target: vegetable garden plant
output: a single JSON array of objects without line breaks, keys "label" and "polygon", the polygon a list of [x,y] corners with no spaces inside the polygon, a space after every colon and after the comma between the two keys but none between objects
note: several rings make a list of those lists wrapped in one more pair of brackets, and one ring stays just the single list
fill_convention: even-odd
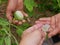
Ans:
[{"label": "vegetable garden plant", "polygon": [[[25,7],[25,10],[24,10],[34,20],[35,19],[35,20],[41,17],[53,16],[52,15],[45,15],[45,13],[44,12],[49,11],[51,14],[55,14],[60,12],[60,0],[24,0],[24,7]],[[29,23],[27,22],[22,24],[22,25],[15,25],[8,22],[6,18],[2,18],[2,17],[0,18],[0,45],[18,45],[19,43],[18,39],[16,38],[15,34],[18,35],[19,38],[25,29],[25,30],[30,27],[31,25],[34,25],[32,24],[33,22]],[[24,18],[22,14],[21,15],[19,15],[21,12],[19,13],[19,11],[14,13],[14,17],[15,19],[22,20]],[[7,0],[0,0],[0,5],[2,5],[4,2],[7,3]],[[36,9],[38,13],[35,12]],[[3,17],[6,14],[4,13]],[[43,16],[40,13],[43,13]],[[13,31],[16,31],[13,33]],[[19,13],[18,15],[17,13]],[[21,16],[21,17],[18,17]],[[41,12],[39,13],[39,12]],[[41,15],[39,16],[39,15]],[[14,30],[12,31],[12,30]]]}]

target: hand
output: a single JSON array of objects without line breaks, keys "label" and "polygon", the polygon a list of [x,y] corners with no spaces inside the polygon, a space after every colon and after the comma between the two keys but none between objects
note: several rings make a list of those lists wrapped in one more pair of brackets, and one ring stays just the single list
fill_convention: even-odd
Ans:
[{"label": "hand", "polygon": [[26,21],[24,20],[20,21],[16,20],[13,20],[13,12],[17,10],[20,10],[26,18],[27,17],[29,16],[23,11],[23,0],[8,0],[8,4],[6,12],[7,20],[8,18],[9,22],[13,22],[15,24],[22,24],[22,23]]},{"label": "hand", "polygon": [[45,33],[42,31],[40,27],[43,25],[41,23],[40,25],[38,24],[35,25],[29,28],[25,31],[23,33],[22,38],[20,44],[21,45],[42,45],[43,42],[45,38]]},{"label": "hand", "polygon": [[51,37],[57,34],[60,34],[60,13],[58,14],[56,14],[56,15],[52,17],[51,24],[51,25],[53,29],[49,29],[49,33],[48,36]]},{"label": "hand", "polygon": [[48,34],[49,38],[59,33],[60,33],[60,19],[59,21],[60,17],[60,13],[56,15],[51,17],[45,18],[41,18],[37,21],[34,23],[39,24],[37,23],[49,24],[50,26],[49,30],[48,31],[49,33]]}]

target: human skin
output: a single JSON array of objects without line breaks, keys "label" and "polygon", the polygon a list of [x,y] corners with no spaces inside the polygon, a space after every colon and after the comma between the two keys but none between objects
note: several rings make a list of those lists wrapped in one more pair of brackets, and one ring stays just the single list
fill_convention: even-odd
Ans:
[{"label": "human skin", "polygon": [[17,10],[21,11],[24,16],[27,17],[29,16],[23,11],[23,0],[8,0],[8,3],[6,11],[6,16],[9,21],[9,22],[13,23],[12,22],[15,24],[21,24],[27,21],[24,20],[20,21],[16,20],[13,20],[13,13]]},{"label": "human skin", "polygon": [[[24,16],[28,17],[28,16],[23,10],[23,0],[8,0],[8,4],[6,12],[6,15],[9,21],[9,22],[13,22],[15,24],[21,24],[25,21],[24,20],[20,21],[16,20],[13,20],[13,12],[17,10],[23,11],[21,12],[25,15]],[[54,16],[46,18],[41,18],[37,21],[35,22],[41,23],[41,22],[45,24],[45,23],[49,23],[50,24],[53,29],[49,29],[50,31],[48,32],[52,32],[48,34],[52,36],[48,36],[51,37],[57,34],[58,33],[60,33],[60,29],[59,31],[60,25],[60,19],[59,21],[60,17],[60,13],[58,14],[57,14]],[[48,22],[50,21],[51,23]],[[52,20],[50,20],[50,19],[51,19]],[[44,20],[46,21],[43,21]],[[55,20],[56,20],[56,21],[55,22]],[[56,23],[56,24],[55,25],[55,23]],[[53,33],[54,33],[54,34],[53,35]]]},{"label": "human skin", "polygon": [[23,33],[21,41],[19,45],[42,45],[42,44],[44,40],[46,35],[45,32],[44,33],[41,29],[42,23],[41,25],[37,24],[29,28],[25,31]]},{"label": "human skin", "polygon": [[[6,15],[9,21],[9,22],[13,22],[15,24],[22,24],[24,21],[13,20],[13,12],[17,10],[23,11],[21,12],[25,15],[24,16],[28,17],[28,16],[23,10],[23,0],[8,0],[8,7],[7,5]],[[48,32],[49,32],[48,35],[50,37],[51,37],[57,34],[60,34],[60,19],[59,21],[60,17],[60,13],[58,14],[57,14],[54,16],[46,18],[40,18],[37,22],[36,20],[36,24],[39,24],[40,26],[40,22],[42,24],[47,24],[45,23],[50,24],[51,27]],[[31,35],[36,33],[34,33],[35,31],[31,34],[30,35],[31,37]],[[31,30],[27,31],[29,34],[29,32]],[[26,35],[27,33],[24,34]],[[32,38],[34,37],[33,35]],[[36,27],[38,27],[37,25]],[[39,32],[38,30],[37,32]],[[26,36],[26,38],[27,38],[27,37]],[[30,39],[30,38],[29,37],[29,39]]]},{"label": "human skin", "polygon": [[59,13],[54,16],[46,18],[45,16],[45,18],[41,18],[34,23],[39,24],[37,23],[49,24],[50,26],[50,27],[48,31],[49,33],[48,34],[49,38],[50,38],[55,35],[58,34],[60,34],[60,13]]},{"label": "human skin", "polygon": [[[43,35],[44,34],[44,32],[42,32],[42,29],[41,29],[44,24],[49,24],[50,25],[50,27],[48,31],[49,33],[48,33],[48,37],[51,38],[53,36],[57,34],[60,34],[60,20],[59,20],[60,19],[60,13],[55,15],[56,16],[48,17],[48,18],[41,18],[35,22],[36,23],[36,26],[32,26],[32,28],[30,28],[25,31],[24,31],[20,45],[24,45],[25,44],[25,45],[42,45],[44,39],[41,38],[41,35]],[[35,28],[39,30],[34,30]],[[38,33],[40,32],[40,34],[37,34]],[[36,31],[36,34],[35,34],[35,31]],[[46,38],[43,36],[43,38]],[[35,42],[35,40],[38,42]],[[39,42],[39,41],[42,41],[42,42]],[[38,36],[39,38],[37,38]],[[33,41],[34,43],[32,43]],[[32,34],[31,31],[32,31]],[[38,25],[37,25],[38,24]],[[34,28],[33,27],[34,27]],[[36,27],[37,27],[37,28]],[[37,34],[37,35],[36,34]],[[46,36],[46,35],[45,35]],[[40,37],[39,36],[40,36]],[[42,39],[42,40],[41,39]]]}]

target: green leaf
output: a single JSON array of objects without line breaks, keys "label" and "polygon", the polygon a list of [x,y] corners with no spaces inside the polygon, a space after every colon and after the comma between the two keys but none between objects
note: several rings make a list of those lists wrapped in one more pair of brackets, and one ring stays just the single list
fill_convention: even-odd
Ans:
[{"label": "green leaf", "polygon": [[18,45],[16,43],[12,43],[12,45]]},{"label": "green leaf", "polygon": [[60,6],[60,0],[57,0],[58,4],[59,8]]},{"label": "green leaf", "polygon": [[1,4],[1,0],[0,0],[0,4]]},{"label": "green leaf", "polygon": [[20,26],[16,26],[20,28],[19,29],[23,30],[23,31],[32,26],[28,23],[24,23]]},{"label": "green leaf", "polygon": [[7,45],[11,45],[11,39],[8,35],[5,39],[5,44]]},{"label": "green leaf", "polygon": [[34,0],[24,0],[24,4],[29,11],[31,12],[32,11],[34,6],[35,6],[35,4]]},{"label": "green leaf", "polygon": [[20,36],[22,35],[23,31],[24,30],[19,29],[15,31],[17,32],[16,33]]},{"label": "green leaf", "polygon": [[4,30],[0,30],[0,35],[5,36],[3,35],[7,35],[6,34]]},{"label": "green leaf", "polygon": [[9,0],[0,0],[0,5],[7,2]]},{"label": "green leaf", "polygon": [[0,38],[0,45],[3,45],[4,43],[4,39],[2,38]]},{"label": "green leaf", "polygon": [[9,25],[8,21],[2,18],[0,18],[0,25],[3,26]]}]

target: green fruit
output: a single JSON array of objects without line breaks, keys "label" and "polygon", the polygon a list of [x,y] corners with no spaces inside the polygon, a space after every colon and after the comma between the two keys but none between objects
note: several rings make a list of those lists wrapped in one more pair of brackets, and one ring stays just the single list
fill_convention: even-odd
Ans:
[{"label": "green fruit", "polygon": [[14,14],[14,18],[17,20],[23,20],[24,17],[21,11],[16,11]]}]

